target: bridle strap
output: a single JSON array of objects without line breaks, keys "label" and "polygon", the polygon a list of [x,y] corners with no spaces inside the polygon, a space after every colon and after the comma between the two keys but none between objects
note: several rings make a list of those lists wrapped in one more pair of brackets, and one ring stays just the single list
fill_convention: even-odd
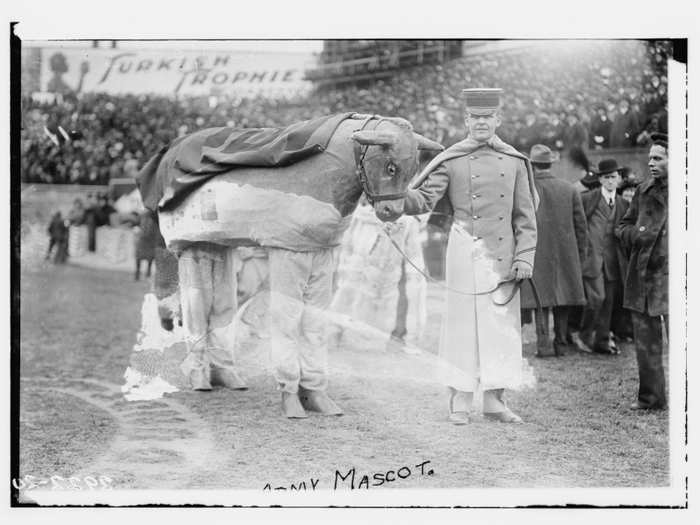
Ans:
[{"label": "bridle strap", "polygon": [[[386,194],[375,194],[370,187],[364,164],[365,157],[370,145],[361,145],[356,141],[354,141],[355,173],[361,185],[363,191],[368,201],[372,206],[376,201],[397,200],[405,198],[406,192]],[[375,128],[385,119],[376,115],[370,115],[365,119],[360,127],[357,131],[361,131],[365,129],[372,120],[377,120]]]}]

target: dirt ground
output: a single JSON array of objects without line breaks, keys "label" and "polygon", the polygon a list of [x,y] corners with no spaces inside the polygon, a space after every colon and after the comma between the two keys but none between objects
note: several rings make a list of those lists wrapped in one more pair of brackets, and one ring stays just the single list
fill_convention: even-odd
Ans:
[{"label": "dirt ground", "polygon": [[[510,394],[509,405],[524,418],[524,425],[495,424],[476,415],[472,425],[457,427],[447,423],[445,392],[440,386],[399,377],[343,372],[330,375],[330,392],[345,411],[345,416],[291,421],[282,417],[273,381],[266,373],[247,378],[250,388],[242,392],[219,389],[206,393],[182,390],[153,401],[125,401],[120,389],[140,324],[140,306],[150,285],[124,272],[45,264],[23,265],[21,283],[20,475],[73,477],[109,476],[114,488],[165,489],[264,489],[317,480],[317,488],[333,488],[339,471],[344,477],[354,467],[356,488],[364,474],[371,475],[408,467],[411,474],[374,488],[563,487],[660,487],[669,483],[668,413],[664,412],[636,413],[627,409],[636,392],[636,364],[632,346],[625,345],[620,356],[585,355],[572,352],[561,358],[535,359],[531,342],[524,349],[537,378],[536,388]],[[436,349],[440,315],[432,314],[424,344]],[[367,371],[388,366],[367,354]],[[351,478],[341,479],[338,488],[350,488]],[[430,291],[433,303],[440,294]]]}]

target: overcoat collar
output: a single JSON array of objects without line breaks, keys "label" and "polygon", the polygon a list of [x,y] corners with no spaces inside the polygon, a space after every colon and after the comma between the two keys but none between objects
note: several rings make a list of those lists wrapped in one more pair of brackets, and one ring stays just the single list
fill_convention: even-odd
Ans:
[{"label": "overcoat collar", "polygon": [[534,185],[534,177],[532,167],[529,159],[514,148],[501,140],[498,136],[494,135],[491,139],[484,143],[479,142],[469,137],[451,146],[431,160],[421,172],[419,176],[414,180],[418,181],[411,186],[415,188],[427,178],[428,174],[434,170],[442,163],[452,159],[468,155],[483,147],[489,147],[498,152],[503,154],[524,160],[527,168],[528,178],[530,191],[533,199],[535,209],[537,209],[539,202],[539,196]]},{"label": "overcoat collar", "polygon": [[662,186],[661,182],[653,177],[651,177],[643,182],[640,186],[638,191],[642,193],[650,193],[656,200],[662,204],[666,205],[665,197],[664,193],[667,192],[667,180],[665,186]]}]

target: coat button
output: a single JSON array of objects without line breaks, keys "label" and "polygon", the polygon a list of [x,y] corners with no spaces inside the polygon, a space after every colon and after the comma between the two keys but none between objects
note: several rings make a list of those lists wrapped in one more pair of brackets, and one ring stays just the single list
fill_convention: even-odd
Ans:
[{"label": "coat button", "polygon": [[505,173],[501,172],[500,175],[502,177],[506,176],[505,175]]},{"label": "coat button", "polygon": [[474,215],[473,218],[475,220],[476,220],[480,217],[478,215]]},{"label": "coat button", "polygon": [[472,160],[474,160],[477,158],[474,156],[470,156],[471,161]]},{"label": "coat button", "polygon": [[482,237],[478,236],[476,238],[475,236],[475,241],[478,241],[482,239]]},{"label": "coat button", "polygon": [[503,159],[503,156],[501,155],[498,156],[499,159]]},{"label": "coat button", "polygon": [[501,236],[497,238],[499,239],[497,240],[502,241],[503,239],[503,237]]},{"label": "coat button", "polygon": [[503,257],[498,257],[497,259],[498,261],[502,261],[503,259]]},{"label": "coat button", "polygon": [[479,198],[477,197],[481,196],[478,194],[474,194],[472,195],[473,199]]},{"label": "coat button", "polygon": [[500,194],[500,197],[503,198],[504,198],[504,194]]},{"label": "coat button", "polygon": [[646,231],[646,227],[644,226],[640,226],[639,229],[640,232],[642,232]]},{"label": "coat button", "polygon": [[503,220],[503,216],[499,216],[499,220]]}]

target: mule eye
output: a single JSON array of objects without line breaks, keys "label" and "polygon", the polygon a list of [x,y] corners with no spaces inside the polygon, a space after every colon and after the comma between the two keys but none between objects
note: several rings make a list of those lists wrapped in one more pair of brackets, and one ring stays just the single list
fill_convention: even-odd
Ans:
[{"label": "mule eye", "polygon": [[395,175],[397,170],[396,166],[393,162],[389,162],[387,165],[386,170],[389,175],[393,177]]}]

